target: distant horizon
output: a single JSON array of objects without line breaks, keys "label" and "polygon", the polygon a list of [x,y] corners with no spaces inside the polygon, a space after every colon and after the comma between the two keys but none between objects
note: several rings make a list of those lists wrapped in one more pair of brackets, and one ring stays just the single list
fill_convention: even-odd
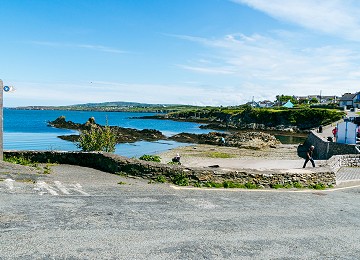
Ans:
[{"label": "distant horizon", "polygon": [[72,104],[93,103],[115,100],[136,100],[140,103],[159,104],[187,104],[197,106],[232,106],[246,103],[252,100],[271,100],[278,94],[303,96],[309,93],[321,93],[325,96],[356,92],[360,90],[360,15],[360,1],[312,0],[196,0],[148,0],[126,1],[108,0],[46,1],[0,0],[2,11],[0,18],[3,39],[0,43],[2,52],[1,75],[4,85],[15,86],[16,92],[4,94],[4,107],[35,106],[67,106]]}]

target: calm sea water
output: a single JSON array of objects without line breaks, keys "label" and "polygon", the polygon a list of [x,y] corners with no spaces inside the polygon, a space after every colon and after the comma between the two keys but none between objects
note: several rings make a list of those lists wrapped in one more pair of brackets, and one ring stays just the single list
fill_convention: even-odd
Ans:
[{"label": "calm sea water", "polygon": [[[105,124],[107,119],[109,125],[141,129],[155,129],[163,132],[167,137],[181,132],[198,133],[208,133],[210,130],[199,129],[200,124],[188,122],[179,122],[167,120],[145,119],[130,119],[136,117],[147,115],[154,115],[149,113],[108,112],[74,111],[29,110],[18,110],[4,109],[4,149],[9,150],[50,150],[73,151],[79,150],[74,143],[60,139],[56,136],[71,134],[77,134],[77,131],[63,129],[59,129],[47,126],[47,122],[54,120],[60,116],[65,116],[66,120],[70,120],[76,123],[85,123],[91,117],[95,117],[96,122],[100,124]],[[117,144],[115,153],[130,157],[138,157],[144,154],[153,154],[171,149],[180,146],[188,145],[187,144],[164,140],[154,142],[150,142],[142,141],[134,143]]]},{"label": "calm sea water", "polygon": [[[47,126],[47,122],[52,121],[61,116],[65,116],[66,120],[70,120],[76,123],[84,123],[91,117],[95,117],[95,122],[105,125],[107,120],[109,125],[139,129],[156,129],[168,136],[183,132],[194,133],[198,134],[203,133],[207,133],[213,130],[199,128],[200,124],[189,122],[181,122],[166,120],[146,119],[132,119],[132,117],[139,117],[147,115],[155,115],[151,113],[108,112],[74,111],[29,110],[18,110],[4,109],[4,150],[48,150],[75,151],[79,150],[73,142],[63,140],[57,137],[61,135],[77,134],[78,132],[73,130],[59,129]],[[129,157],[138,157],[144,154],[154,154],[189,144],[165,140],[161,140],[156,142],[151,142],[141,141],[133,143],[117,144],[115,153],[121,155]],[[303,143],[304,137],[298,138],[290,136],[275,135],[283,143]]]}]

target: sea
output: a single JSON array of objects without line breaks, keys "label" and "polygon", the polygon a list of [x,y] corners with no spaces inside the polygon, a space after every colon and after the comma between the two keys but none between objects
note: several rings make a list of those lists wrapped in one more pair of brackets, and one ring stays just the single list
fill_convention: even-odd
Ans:
[{"label": "sea", "polygon": [[[67,121],[72,121],[76,123],[85,123],[90,117],[94,117],[96,122],[103,125],[107,123],[112,126],[116,126],[139,129],[155,129],[160,131],[166,136],[171,136],[178,133],[184,132],[200,134],[210,132],[211,130],[200,129],[198,123],[153,119],[135,119],[138,117],[156,115],[153,113],[112,112],[80,111],[42,110],[17,110],[4,108],[3,115],[4,132],[3,139],[4,150],[34,150],[49,151],[53,150],[62,151],[79,151],[75,143],[57,138],[61,135],[79,134],[74,130],[60,129],[49,126],[48,122],[54,120],[60,116],[65,116]],[[129,157],[138,157],[144,154],[156,154],[170,149],[189,144],[166,140],[161,140],[153,142],[141,141],[133,143],[129,143],[117,144],[115,153],[121,155]]]},{"label": "sea", "polygon": [[[112,126],[116,126],[139,129],[155,129],[160,131],[166,136],[171,136],[183,132],[199,134],[214,131],[209,129],[201,129],[200,124],[192,122],[184,122],[168,120],[152,119],[136,119],[139,117],[155,115],[154,113],[114,112],[81,111],[43,110],[19,110],[4,108],[3,115],[4,132],[3,139],[4,150],[29,150],[52,151],[79,151],[75,143],[63,140],[57,136],[64,135],[79,134],[74,130],[60,129],[49,126],[48,122],[54,120],[60,116],[65,116],[67,121],[72,121],[76,123],[85,123],[90,117],[94,117],[96,122],[103,125],[107,123]],[[133,143],[127,143],[117,144],[115,153],[121,155],[128,157],[139,157],[145,154],[156,154],[181,146],[185,146],[190,144],[166,140],[153,141],[155,142],[140,141]],[[283,143],[290,142],[283,136],[277,136]],[[291,137],[290,143],[299,141]]]}]

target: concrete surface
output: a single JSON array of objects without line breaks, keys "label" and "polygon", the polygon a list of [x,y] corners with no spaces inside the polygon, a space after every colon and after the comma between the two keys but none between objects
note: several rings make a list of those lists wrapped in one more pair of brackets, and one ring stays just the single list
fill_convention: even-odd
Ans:
[{"label": "concrete surface", "polygon": [[125,178],[91,169],[77,166],[59,165],[52,167],[52,173],[48,175],[23,173],[19,170],[12,172],[2,172],[0,184],[0,259],[358,259],[360,254],[360,187],[348,189],[322,191],[306,190],[295,191],[279,190],[264,191],[213,189],[189,189],[173,188],[167,184],[149,184],[143,180]]}]

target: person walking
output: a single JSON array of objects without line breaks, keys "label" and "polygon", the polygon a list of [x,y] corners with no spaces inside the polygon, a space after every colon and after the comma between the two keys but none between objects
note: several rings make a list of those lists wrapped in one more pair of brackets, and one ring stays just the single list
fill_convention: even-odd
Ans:
[{"label": "person walking", "polygon": [[334,142],[336,142],[336,138],[337,132],[338,131],[336,126],[332,131],[333,136],[334,140]]},{"label": "person walking", "polygon": [[313,159],[313,155],[314,149],[315,148],[312,144],[307,152],[306,158],[304,163],[303,168],[305,168],[308,161],[311,161],[313,167],[315,167],[315,163]]}]

